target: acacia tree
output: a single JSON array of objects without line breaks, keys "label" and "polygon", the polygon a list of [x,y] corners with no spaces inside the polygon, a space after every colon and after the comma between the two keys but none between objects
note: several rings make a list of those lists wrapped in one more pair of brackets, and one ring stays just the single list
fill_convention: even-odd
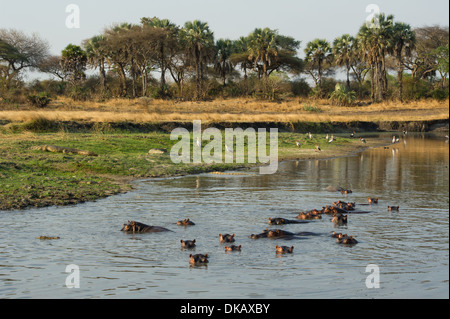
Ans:
[{"label": "acacia tree", "polygon": [[144,27],[148,27],[152,33],[153,38],[151,41],[154,47],[153,58],[155,63],[159,68],[161,74],[160,83],[160,94],[164,97],[166,94],[166,72],[169,68],[170,60],[177,51],[177,39],[179,35],[179,27],[167,19],[160,19],[156,17],[152,18],[142,18],[141,22]]},{"label": "acacia tree", "polygon": [[104,44],[105,39],[104,35],[99,35],[91,38],[83,42],[83,46],[85,50],[88,64],[95,69],[99,68],[100,89],[102,95],[106,88],[106,52]]},{"label": "acacia tree", "polygon": [[40,38],[36,33],[29,36],[20,31],[12,29],[0,29],[0,70],[4,89],[11,86],[13,80],[19,76],[20,72],[26,69],[38,69],[40,64],[49,56],[49,44]]},{"label": "acacia tree", "polygon": [[307,67],[307,71],[312,77],[315,83],[318,90],[319,97],[322,93],[322,78],[325,68],[330,64],[332,57],[332,49],[328,41],[324,39],[315,39],[307,44],[305,50]]},{"label": "acacia tree", "polygon": [[132,28],[132,24],[124,23],[105,30],[105,38],[103,44],[108,64],[117,72],[120,82],[120,89],[119,96],[123,97],[127,95],[128,87],[127,83],[126,70],[129,64],[131,55],[129,41],[129,35],[128,31]]},{"label": "acacia tree", "polygon": [[86,52],[79,46],[70,44],[62,51],[61,60],[61,66],[65,76],[73,86],[78,86],[86,77],[84,72],[86,69],[87,61],[87,57]]}]

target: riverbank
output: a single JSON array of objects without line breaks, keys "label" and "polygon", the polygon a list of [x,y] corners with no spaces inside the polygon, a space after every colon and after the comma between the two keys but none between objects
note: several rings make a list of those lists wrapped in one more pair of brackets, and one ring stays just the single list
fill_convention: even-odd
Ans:
[{"label": "riverbank", "polygon": [[[94,200],[129,191],[133,188],[131,182],[135,180],[160,177],[180,176],[210,172],[223,172],[229,170],[246,170],[260,164],[173,164],[168,151],[163,154],[149,154],[149,150],[156,149],[170,150],[176,141],[170,141],[170,133],[154,131],[143,133],[131,133],[109,127],[103,127],[91,132],[69,132],[63,129],[53,133],[38,133],[27,130],[13,133],[10,125],[8,129],[0,130],[0,210],[10,210],[40,207],[70,205]],[[283,132],[279,133],[279,160],[323,159],[350,155],[370,147],[378,147],[386,144],[386,140],[367,138],[367,144],[363,144],[359,139],[351,138],[349,133],[336,134],[337,140],[331,144],[327,142],[324,134],[315,135],[312,141],[304,133]],[[86,151],[99,156],[91,156],[67,152],[57,153],[43,151],[41,146],[50,145]],[[296,147],[296,141],[301,141],[302,148]],[[316,144],[322,148],[320,153],[315,149]]]}]

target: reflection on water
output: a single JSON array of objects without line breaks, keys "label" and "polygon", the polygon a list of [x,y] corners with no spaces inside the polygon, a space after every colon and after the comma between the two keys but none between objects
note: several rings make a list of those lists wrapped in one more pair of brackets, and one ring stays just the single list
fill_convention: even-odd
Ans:
[{"label": "reflection on water", "polygon": [[[449,256],[449,148],[444,138],[418,135],[411,135],[394,146],[370,150],[352,157],[329,160],[288,162],[281,164],[278,174],[261,176],[256,171],[245,176],[205,175],[138,182],[136,191],[96,202],[67,207],[1,213],[0,254],[0,297],[5,298],[330,298],[448,298]],[[249,239],[250,234],[259,233],[268,227],[268,217],[294,218],[300,211],[329,205],[336,200],[357,202],[362,209],[372,211],[370,215],[349,215],[349,225],[335,229],[329,217],[303,225],[287,225],[278,227],[291,232],[306,231],[320,235],[299,240]],[[173,233],[141,235],[125,235],[118,230],[130,219],[173,229]],[[81,289],[65,288],[66,268],[70,263],[80,266]],[[380,266],[381,289],[367,289],[365,269],[370,263]],[[242,245],[242,252],[226,253],[218,238],[219,233],[236,233],[236,245]],[[328,235],[333,231],[349,233],[361,242],[352,248],[338,245]],[[206,267],[189,267],[189,253],[209,253],[211,263]],[[276,256],[275,245],[295,246],[293,254]],[[331,185],[352,189],[354,193],[349,195],[325,191]],[[180,239],[197,241],[197,247],[192,251],[181,249]],[[177,220],[189,218],[197,224],[188,228],[176,226]],[[43,241],[34,238],[41,236],[60,236],[61,240]],[[367,197],[379,197],[379,205],[368,206]],[[387,205],[401,207],[398,213],[387,212]]]}]

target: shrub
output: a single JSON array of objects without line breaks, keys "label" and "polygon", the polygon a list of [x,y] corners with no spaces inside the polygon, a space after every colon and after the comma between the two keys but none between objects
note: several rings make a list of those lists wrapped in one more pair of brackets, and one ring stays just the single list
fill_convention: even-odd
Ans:
[{"label": "shrub", "polygon": [[43,108],[47,106],[52,100],[49,93],[45,92],[41,92],[35,95],[28,95],[27,99],[32,105],[39,108]]},{"label": "shrub", "polygon": [[338,83],[335,87],[335,91],[331,93],[330,98],[330,99],[333,103],[334,104],[340,106],[349,106],[353,105],[355,100],[356,100],[356,93],[353,91],[348,90],[346,87]]}]

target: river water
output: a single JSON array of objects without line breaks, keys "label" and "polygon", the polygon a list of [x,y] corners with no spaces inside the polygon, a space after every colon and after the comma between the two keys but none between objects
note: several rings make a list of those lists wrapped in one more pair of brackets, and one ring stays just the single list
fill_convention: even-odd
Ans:
[{"label": "river water", "polygon": [[[276,175],[262,176],[252,171],[245,175],[202,175],[137,182],[135,191],[90,203],[67,207],[55,207],[0,213],[0,298],[161,298],[165,299],[232,298],[286,299],[309,298],[449,298],[449,144],[443,136],[410,135],[391,148],[372,149],[351,157],[312,161],[283,162]],[[268,217],[294,218],[300,211],[323,207],[339,200],[356,202],[358,208],[371,214],[351,214],[347,225],[336,229],[327,215],[321,220],[299,225],[269,226],[292,232],[308,231],[317,235],[292,240],[250,239],[249,235],[262,232],[268,225]],[[172,229],[171,233],[128,235],[119,231],[129,219]],[[218,238],[220,233],[236,234],[236,245],[242,245],[242,252],[226,253]],[[340,246],[329,234],[334,231],[353,235],[360,243],[352,247]],[[191,267],[188,259],[191,253],[210,254],[209,266]],[[79,266],[79,288],[69,289],[66,285],[67,277],[77,274],[66,270],[67,265]],[[275,253],[275,245],[295,246],[293,254],[279,255]],[[198,241],[194,251],[181,250],[180,239]],[[331,185],[352,189],[354,193],[347,195],[326,190]],[[188,228],[176,226],[176,221],[189,218],[197,224]],[[372,284],[379,278],[379,288],[369,289],[366,284],[367,277]],[[60,240],[38,240],[38,236],[60,236]],[[378,205],[368,205],[368,197],[380,198]],[[367,265],[376,265],[378,272],[366,272]],[[400,206],[400,212],[389,212],[387,206]],[[391,139],[388,135],[377,138]]]}]

